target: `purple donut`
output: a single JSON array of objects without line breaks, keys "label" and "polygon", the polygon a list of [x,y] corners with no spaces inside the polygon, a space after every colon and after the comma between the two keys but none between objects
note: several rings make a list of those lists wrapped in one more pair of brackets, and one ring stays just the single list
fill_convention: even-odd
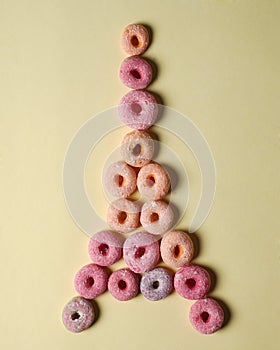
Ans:
[{"label": "purple donut", "polygon": [[66,304],[63,310],[62,315],[62,319],[65,326],[69,331],[77,333],[83,331],[91,326],[95,319],[95,314],[94,309],[91,302],[79,296],[80,297],[75,297]]},{"label": "purple donut", "polygon": [[117,261],[121,259],[122,253],[123,240],[119,234],[111,231],[100,231],[92,236],[89,242],[88,251],[91,258],[93,262],[101,266],[109,266],[113,264]]},{"label": "purple donut", "polygon": [[121,269],[113,272],[110,277],[108,283],[108,289],[113,297],[120,301],[125,301],[129,300],[133,298],[138,294],[139,290],[139,284],[140,276],[136,274],[130,270],[126,268],[127,269]]},{"label": "purple donut", "polygon": [[152,79],[152,68],[150,64],[144,59],[138,56],[130,56],[123,60],[120,69],[120,79],[124,85],[132,89],[143,89],[147,87],[150,83]]},{"label": "purple donut", "polygon": [[146,299],[153,301],[155,301],[166,298],[173,290],[173,278],[171,274],[166,268],[158,267],[148,272],[143,276],[141,280],[140,287],[141,292]]},{"label": "purple donut", "polygon": [[156,100],[154,96],[146,91],[139,90],[135,90],[129,92],[123,96],[119,103],[118,112],[120,120],[131,128],[138,130],[145,130],[152,126],[156,121],[158,113],[158,105]]},{"label": "purple donut", "polygon": [[155,236],[150,234],[146,232],[137,232],[132,235],[126,239],[123,247],[123,251],[124,259],[126,263],[131,270],[136,273],[141,273],[146,272],[150,270],[155,267],[159,260],[160,256],[159,245],[158,240]]},{"label": "purple donut", "polygon": [[219,304],[214,299],[210,298],[202,299],[197,301],[191,306],[189,314],[189,318],[190,322],[195,329],[201,333],[206,334],[210,334],[215,332],[222,327],[224,320],[224,314],[223,310]]},{"label": "purple donut", "polygon": [[80,269],[77,273],[74,280],[74,285],[77,292],[83,297],[89,299],[93,299],[101,294],[106,291],[107,287],[108,278],[108,274],[104,267],[99,266],[94,264],[88,264]]},{"label": "purple donut", "polygon": [[203,268],[197,265],[189,265],[178,270],[175,274],[174,281],[174,285],[175,289],[178,293],[178,294],[187,299],[191,300],[195,300],[199,299],[204,298],[209,290],[211,281],[209,273]]}]

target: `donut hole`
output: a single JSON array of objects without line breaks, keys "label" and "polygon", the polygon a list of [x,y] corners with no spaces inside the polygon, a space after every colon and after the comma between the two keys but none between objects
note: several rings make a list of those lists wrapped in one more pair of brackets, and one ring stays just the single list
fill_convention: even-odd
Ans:
[{"label": "donut hole", "polygon": [[117,216],[119,224],[124,224],[125,220],[126,222],[127,217],[127,213],[123,211],[121,211],[120,213],[119,211],[118,218]]},{"label": "donut hole", "polygon": [[80,314],[78,312],[74,312],[71,316],[71,320],[76,321],[74,320],[78,320],[80,318]]},{"label": "donut hole", "polygon": [[180,258],[183,253],[183,249],[181,245],[176,245],[174,248],[174,257],[176,258]]},{"label": "donut hole", "polygon": [[204,323],[207,323],[209,321],[210,317],[209,313],[205,311],[203,311],[200,315],[201,318]]},{"label": "donut hole", "polygon": [[103,243],[99,245],[98,249],[100,254],[104,256],[107,256],[109,252],[109,246],[107,244]]},{"label": "donut hole", "polygon": [[132,46],[136,48],[140,46],[140,43],[137,36],[135,35],[132,36],[130,41]]},{"label": "donut hole", "polygon": [[91,288],[94,284],[94,278],[90,276],[86,279],[85,284],[86,288]]},{"label": "donut hole", "polygon": [[118,174],[119,175],[115,175],[114,180],[114,181],[118,187],[122,187],[124,183],[124,177],[122,175]]},{"label": "donut hole", "polygon": [[141,113],[142,109],[141,105],[135,102],[131,104],[131,111],[136,114],[139,115]]},{"label": "donut hole", "polygon": [[153,289],[157,289],[159,286],[159,281],[154,281],[152,285]]},{"label": "donut hole", "polygon": [[146,178],[146,182],[148,187],[153,187],[156,181],[154,175],[148,175]]},{"label": "donut hole", "polygon": [[196,283],[196,281],[194,279],[190,278],[186,280],[186,285],[187,285],[189,289],[193,289],[195,287]]},{"label": "donut hole", "polygon": [[159,215],[158,214],[154,212],[154,214],[153,212],[150,216],[150,221],[151,223],[155,222],[159,220]]},{"label": "donut hole", "polygon": [[138,80],[141,79],[141,75],[138,70],[134,69],[130,71],[130,73],[133,77],[134,78]]},{"label": "donut hole", "polygon": [[132,153],[134,156],[139,156],[141,153],[142,148],[140,144],[138,144],[133,148]]},{"label": "donut hole", "polygon": [[127,284],[124,280],[120,280],[118,283],[118,286],[120,290],[122,290],[126,289],[127,285]]},{"label": "donut hole", "polygon": [[145,247],[138,247],[135,253],[135,258],[141,258],[145,253]]}]

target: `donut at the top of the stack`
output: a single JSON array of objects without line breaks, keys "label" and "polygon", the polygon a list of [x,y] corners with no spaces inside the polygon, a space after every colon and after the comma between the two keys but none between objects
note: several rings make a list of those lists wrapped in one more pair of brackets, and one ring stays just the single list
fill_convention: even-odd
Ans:
[{"label": "donut at the top of the stack", "polygon": [[146,27],[140,24],[128,24],[130,25],[126,26],[121,36],[121,45],[124,51],[129,55],[139,55],[145,52],[149,45],[150,40],[149,33]]}]

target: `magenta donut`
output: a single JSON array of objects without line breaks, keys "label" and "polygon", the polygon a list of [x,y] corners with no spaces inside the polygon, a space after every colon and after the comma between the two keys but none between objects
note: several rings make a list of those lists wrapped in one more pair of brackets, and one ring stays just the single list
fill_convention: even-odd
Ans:
[{"label": "magenta donut", "polygon": [[139,286],[140,276],[136,274],[132,271],[126,268],[127,269],[121,269],[113,272],[110,276],[108,283],[108,289],[113,297],[120,301],[125,301],[129,300],[133,298],[138,294],[139,290]]},{"label": "magenta donut", "polygon": [[152,67],[145,59],[138,56],[130,56],[123,60],[120,69],[120,79],[124,85],[132,89],[143,89],[147,87],[150,83],[152,79]]},{"label": "magenta donut", "polygon": [[223,310],[216,300],[210,298],[202,299],[197,301],[191,306],[189,314],[189,318],[190,322],[195,329],[201,333],[206,334],[211,334],[215,332],[222,327],[224,320],[224,314]]},{"label": "magenta donut", "polygon": [[187,299],[191,300],[195,300],[199,299],[204,298],[209,290],[211,282],[210,276],[208,272],[203,268],[197,265],[189,265],[178,270],[175,274],[174,281],[174,285],[175,289],[178,293],[178,294]]},{"label": "magenta donut", "polygon": [[90,256],[93,262],[101,266],[109,266],[113,264],[117,261],[121,259],[122,255],[122,251],[123,241],[122,237],[117,233],[109,231],[100,231],[93,235],[89,241],[88,250]]},{"label": "magenta donut", "polygon": [[65,326],[69,331],[77,333],[82,331],[90,327],[93,323],[96,317],[95,312],[93,306],[90,301],[85,299],[82,297],[78,296],[69,301],[65,306],[62,313],[62,319]]},{"label": "magenta donut", "polygon": [[146,91],[138,90],[134,90],[129,92],[123,96],[119,103],[118,110],[119,117],[122,122],[132,128],[138,130],[145,130],[152,126],[156,121],[158,114],[158,110],[159,110],[157,102],[154,96],[150,93]]},{"label": "magenta donut", "polygon": [[74,280],[74,285],[77,292],[83,297],[87,299],[93,299],[101,294],[106,291],[107,287],[108,278],[108,274],[104,267],[99,266],[94,264],[88,264],[80,269],[77,273]]},{"label": "magenta donut", "polygon": [[123,253],[124,259],[126,263],[131,270],[136,273],[141,273],[146,272],[150,270],[158,263],[160,256],[158,239],[157,241],[156,237],[146,232],[137,232],[132,235],[126,239],[123,249]]},{"label": "magenta donut", "polygon": [[138,24],[131,24],[126,27],[125,28],[122,34],[121,39],[121,45],[123,49],[127,54],[132,55],[139,55],[143,53],[147,48],[149,44],[149,33],[147,29],[142,25]]},{"label": "magenta donut", "polygon": [[140,206],[136,203],[126,199],[122,198],[115,201],[110,204],[107,213],[107,222],[110,227],[115,230],[122,233],[127,233],[132,231],[139,227],[140,223]]}]

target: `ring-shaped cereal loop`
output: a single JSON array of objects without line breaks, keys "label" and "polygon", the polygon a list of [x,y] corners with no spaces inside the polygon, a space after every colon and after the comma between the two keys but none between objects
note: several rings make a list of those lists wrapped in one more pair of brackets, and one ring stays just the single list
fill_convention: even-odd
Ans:
[{"label": "ring-shaped cereal loop", "polygon": [[150,39],[149,37],[149,33],[146,27],[140,24],[129,24],[124,30],[121,37],[121,46],[126,53],[130,55],[139,55],[145,52],[149,44]]}]

